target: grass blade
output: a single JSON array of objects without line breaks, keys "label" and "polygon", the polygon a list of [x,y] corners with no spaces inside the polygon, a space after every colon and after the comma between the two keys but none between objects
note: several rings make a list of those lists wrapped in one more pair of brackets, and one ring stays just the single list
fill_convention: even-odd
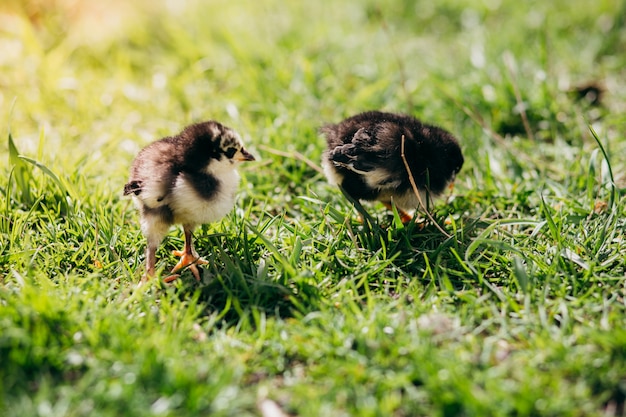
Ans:
[{"label": "grass blade", "polygon": [[55,184],[59,187],[60,191],[64,194],[69,194],[68,188],[66,186],[60,179],[56,174],[43,164],[31,158],[23,156],[19,156],[19,159],[27,162],[33,166],[36,167],[46,174],[48,177],[52,179]]},{"label": "grass blade", "polygon": [[30,182],[32,178],[32,173],[27,164],[22,159],[13,138],[11,132],[9,132],[8,137],[9,159],[9,165],[13,167],[13,176],[20,194],[19,200],[27,205],[31,205],[33,200],[30,188]]},{"label": "grass blade", "polygon": [[589,127],[591,134],[603,155],[605,162],[606,160],[610,181],[611,192],[608,205],[608,209],[611,210],[614,208],[614,205],[618,198],[619,193],[615,183],[613,172],[610,160],[605,148],[599,138],[596,132],[591,125]]}]

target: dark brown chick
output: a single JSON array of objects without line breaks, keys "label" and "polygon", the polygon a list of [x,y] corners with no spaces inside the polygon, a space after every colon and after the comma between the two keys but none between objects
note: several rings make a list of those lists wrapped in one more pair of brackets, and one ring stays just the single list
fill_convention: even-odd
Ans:
[{"label": "dark brown chick", "polygon": [[[411,217],[406,211],[415,209],[426,203],[428,198],[440,195],[453,180],[462,167],[464,160],[457,140],[448,132],[441,128],[423,123],[411,116],[377,111],[369,111],[348,118],[337,124],[326,125],[321,130],[326,137],[328,146],[322,157],[322,165],[329,182],[339,186],[354,200],[380,201],[390,208],[393,203],[398,208],[404,222],[410,221]],[[410,168],[410,172],[419,192],[419,198],[413,189],[405,161]],[[404,161],[401,152],[404,139]]]}]

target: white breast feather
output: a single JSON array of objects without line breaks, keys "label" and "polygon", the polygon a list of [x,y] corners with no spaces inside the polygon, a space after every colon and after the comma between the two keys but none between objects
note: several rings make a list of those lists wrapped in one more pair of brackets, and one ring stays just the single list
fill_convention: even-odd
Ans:
[{"label": "white breast feather", "polygon": [[333,163],[328,160],[328,157],[324,157],[322,160],[322,165],[323,171],[328,180],[331,185],[340,185],[343,180],[343,176],[339,174],[335,168]]},{"label": "white breast feather", "polygon": [[196,225],[218,221],[230,212],[235,204],[236,194],[240,180],[240,176],[236,170],[234,165],[227,161],[213,161],[211,165],[206,169],[207,173],[214,175],[219,180],[216,193],[208,200],[198,195],[193,186],[183,174],[178,177],[173,188],[171,201],[170,205],[174,214],[175,223],[184,223]]},{"label": "white breast feather", "polygon": [[375,189],[389,189],[398,187],[401,183],[401,179],[392,179],[390,173],[385,169],[377,168],[373,170],[366,173],[363,176],[368,186]]},{"label": "white breast feather", "polygon": [[423,209],[422,205],[428,205],[427,194],[425,190],[419,190],[419,198],[414,192],[412,188],[411,188],[402,194],[383,193],[380,197],[380,201],[393,201],[397,207],[402,209],[406,211],[410,211],[418,208]]}]

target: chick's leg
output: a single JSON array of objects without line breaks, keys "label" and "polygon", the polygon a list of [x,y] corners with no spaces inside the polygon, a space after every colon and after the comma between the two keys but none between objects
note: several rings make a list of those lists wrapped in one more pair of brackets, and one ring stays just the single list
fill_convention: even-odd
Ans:
[{"label": "chick's leg", "polygon": [[156,216],[149,212],[144,208],[141,218],[141,228],[143,233],[147,240],[147,245],[145,255],[146,268],[142,280],[146,281],[155,275],[156,253],[159,245],[166,233],[169,227],[169,223],[162,221],[161,216]]},{"label": "chick's leg", "polygon": [[[192,228],[188,226],[184,226],[185,244],[183,251],[174,251],[173,254],[180,257],[179,261],[170,272],[174,273],[188,266],[193,274],[197,281],[200,281],[200,273],[197,267],[197,265],[207,264],[208,262],[200,258],[199,256],[193,247],[193,243]],[[170,282],[179,277],[179,274],[175,274],[168,277],[163,281]]]},{"label": "chick's leg", "polygon": [[[410,214],[396,206],[399,215],[402,222],[402,223],[406,224],[410,222],[414,218]],[[383,203],[388,210],[393,211],[393,207],[391,203],[385,202]]]},{"label": "chick's leg", "polygon": [[156,254],[157,247],[152,245],[148,244],[146,251],[146,269],[143,278],[144,282],[148,280],[155,274]]}]

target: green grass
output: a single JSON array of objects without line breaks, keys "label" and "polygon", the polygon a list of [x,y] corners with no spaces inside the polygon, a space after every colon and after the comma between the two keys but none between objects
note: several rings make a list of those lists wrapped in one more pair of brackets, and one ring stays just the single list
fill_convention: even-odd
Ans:
[{"label": "green grass", "polygon": [[[216,1],[107,3],[89,2],[10,2],[0,6],[0,154],[0,413],[4,416],[275,416],[265,410],[270,401],[289,416],[626,416],[626,246],[625,235],[626,147],[626,8],[612,1],[515,2],[511,1],[357,2]],[[223,220],[197,230],[196,249],[210,261],[199,284],[188,271],[171,287],[154,280],[139,287],[145,243],[133,205],[121,195],[132,159],[141,147],[190,123],[214,118],[239,131],[258,162],[244,166],[238,207]],[[402,225],[380,205],[364,204],[374,223],[359,223],[352,204],[301,156],[317,164],[325,143],[317,128],[369,108],[405,112],[450,130],[460,139],[466,160],[452,194],[436,202],[431,213],[438,226]],[[182,232],[174,227],[159,250],[157,267],[166,272],[176,262],[170,251],[182,245]],[[606,89],[599,106],[577,96],[575,88],[593,81]]]}]

